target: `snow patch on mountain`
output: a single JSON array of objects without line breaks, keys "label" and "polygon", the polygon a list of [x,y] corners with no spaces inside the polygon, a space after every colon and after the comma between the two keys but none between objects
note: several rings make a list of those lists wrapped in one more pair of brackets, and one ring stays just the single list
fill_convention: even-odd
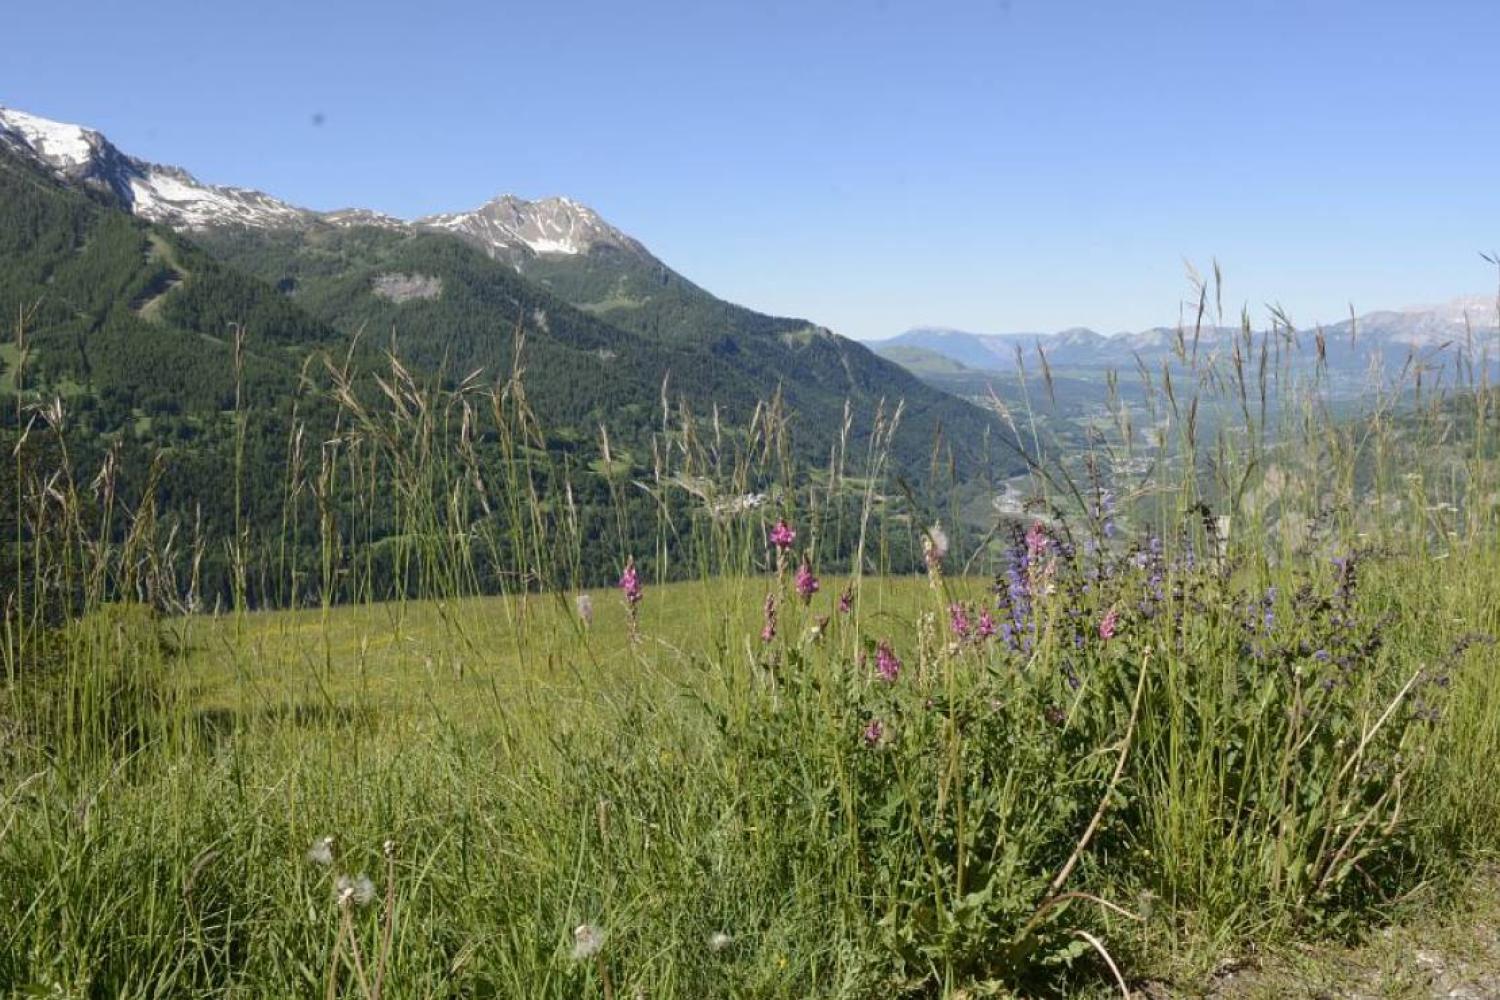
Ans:
[{"label": "snow patch on mountain", "polygon": [[0,106],[0,133],[8,131],[40,158],[55,168],[64,169],[76,167],[88,162],[93,154],[95,142],[103,141],[99,134],[75,125],[57,122]]}]

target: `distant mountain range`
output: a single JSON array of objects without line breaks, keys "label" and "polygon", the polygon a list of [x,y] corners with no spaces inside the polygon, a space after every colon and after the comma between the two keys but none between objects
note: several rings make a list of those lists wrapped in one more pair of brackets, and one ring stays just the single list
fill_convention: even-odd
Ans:
[{"label": "distant mountain range", "polygon": [[[944,375],[953,363],[971,372],[1015,373],[1019,367],[1037,368],[1039,347],[1050,365],[1057,368],[1133,370],[1140,363],[1154,370],[1195,349],[1201,355],[1227,351],[1244,334],[1241,328],[1206,326],[1196,331],[1191,328],[1158,327],[1143,331],[1105,335],[1083,327],[1052,333],[978,333],[940,327],[916,327],[888,340],[867,342],[873,350],[925,376]],[[1311,364],[1317,356],[1317,338],[1321,334],[1327,369],[1332,377],[1348,381],[1365,379],[1374,364],[1393,377],[1410,362],[1431,369],[1449,369],[1472,348],[1476,359],[1486,347],[1491,364],[1500,363],[1500,333],[1497,329],[1497,297],[1475,295],[1438,305],[1372,312],[1325,326],[1290,334],[1299,363]]]}]

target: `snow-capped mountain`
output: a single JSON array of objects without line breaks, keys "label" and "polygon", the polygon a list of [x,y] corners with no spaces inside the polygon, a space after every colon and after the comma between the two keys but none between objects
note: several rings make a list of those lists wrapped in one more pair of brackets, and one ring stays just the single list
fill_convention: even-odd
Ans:
[{"label": "snow-capped mountain", "polygon": [[218,225],[284,226],[305,224],[316,215],[258,191],[205,184],[179,168],[155,164],[124,154],[97,131],[75,125],[57,122],[0,106],[0,143],[45,167],[63,179],[109,193],[134,214],[151,221],[189,230]]},{"label": "snow-capped mountain", "polygon": [[123,153],[99,132],[0,106],[0,143],[31,159],[63,179],[109,193],[136,216],[181,229],[196,230],[228,226],[267,228],[372,225],[388,228],[428,229],[452,233],[513,264],[526,255],[576,256],[601,246],[627,252],[648,260],[654,260],[640,243],[606,222],[592,209],[564,196],[530,201],[506,194],[496,198],[472,211],[441,214],[410,221],[360,207],[321,212],[292,205],[257,190],[206,184],[180,168],[152,163]]},{"label": "snow-capped mountain", "polygon": [[573,256],[604,246],[650,258],[649,253],[640,243],[606,222],[591,208],[563,196],[530,201],[503,194],[471,212],[441,214],[418,219],[412,225],[454,233],[479,246],[494,257],[507,257],[523,249],[539,255]]}]

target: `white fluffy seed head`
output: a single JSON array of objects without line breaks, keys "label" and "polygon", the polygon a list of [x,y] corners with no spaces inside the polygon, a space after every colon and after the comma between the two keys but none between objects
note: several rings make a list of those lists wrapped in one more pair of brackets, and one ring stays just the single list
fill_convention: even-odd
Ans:
[{"label": "white fluffy seed head", "polygon": [[571,954],[575,961],[587,960],[599,954],[603,947],[605,939],[605,932],[595,925],[586,923],[576,927],[573,932],[574,941]]},{"label": "white fluffy seed head", "polygon": [[307,860],[313,864],[325,867],[331,866],[335,860],[333,852],[334,840],[333,836],[324,836],[314,841],[306,853]]},{"label": "white fluffy seed head", "polygon": [[355,876],[341,875],[335,880],[334,894],[337,905],[363,907],[375,899],[375,888],[373,883],[364,873]]},{"label": "white fluffy seed head", "polygon": [[708,947],[711,952],[717,953],[726,950],[733,942],[732,936],[725,932],[720,931],[712,934],[708,940]]}]

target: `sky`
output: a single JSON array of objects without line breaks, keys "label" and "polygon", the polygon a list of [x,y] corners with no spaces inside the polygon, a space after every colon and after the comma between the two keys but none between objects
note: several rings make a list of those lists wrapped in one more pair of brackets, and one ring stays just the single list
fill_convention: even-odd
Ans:
[{"label": "sky", "polygon": [[1137,329],[1177,321],[1193,273],[1223,269],[1225,310],[1261,319],[1277,303],[1300,325],[1493,289],[1496,274],[1478,255],[1500,247],[1499,3],[1489,0],[1237,0],[987,0],[983,2],[644,0],[481,2],[353,0],[17,3],[5,13],[0,104],[99,129],[129,154],[184,167],[206,182],[254,187],[309,208],[369,207],[403,217],[472,208],[498,194],[567,195],[589,204],[673,267],[718,295],[766,312],[806,317],[853,337],[881,339],[919,324],[988,332]]}]

